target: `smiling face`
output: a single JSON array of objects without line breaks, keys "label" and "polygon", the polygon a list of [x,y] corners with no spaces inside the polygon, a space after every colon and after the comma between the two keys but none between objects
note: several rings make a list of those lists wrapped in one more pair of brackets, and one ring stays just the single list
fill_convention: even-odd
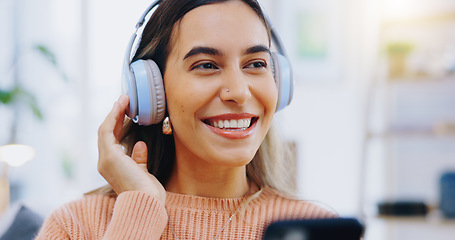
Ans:
[{"label": "smiling face", "polygon": [[205,5],[191,10],[175,25],[170,44],[170,51],[167,59],[164,80],[169,115],[173,125],[177,162],[189,161],[196,166],[200,163],[229,167],[243,166],[251,161],[270,127],[277,103],[277,89],[272,74],[268,35],[264,24],[253,9],[241,1],[227,1],[227,2]]}]

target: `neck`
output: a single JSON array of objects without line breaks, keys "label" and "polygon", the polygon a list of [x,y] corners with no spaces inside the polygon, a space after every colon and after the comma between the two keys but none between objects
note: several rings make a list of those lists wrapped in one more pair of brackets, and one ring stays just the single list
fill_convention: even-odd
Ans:
[{"label": "neck", "polygon": [[[231,168],[226,167],[221,169],[219,166],[210,167],[206,165],[200,168],[201,164],[185,164],[181,162],[176,164],[166,187],[167,191],[176,193],[206,197],[230,198],[241,197],[245,196],[250,189],[250,185],[246,175],[246,167],[244,166]],[[184,161],[187,163],[191,161]]]}]

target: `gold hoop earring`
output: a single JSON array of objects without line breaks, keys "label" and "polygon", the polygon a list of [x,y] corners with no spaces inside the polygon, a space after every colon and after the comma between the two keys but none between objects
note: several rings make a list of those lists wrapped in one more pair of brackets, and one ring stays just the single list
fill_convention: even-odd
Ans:
[{"label": "gold hoop earring", "polygon": [[162,130],[163,134],[167,135],[171,135],[172,133],[172,125],[170,120],[169,117],[166,117],[163,122]]}]

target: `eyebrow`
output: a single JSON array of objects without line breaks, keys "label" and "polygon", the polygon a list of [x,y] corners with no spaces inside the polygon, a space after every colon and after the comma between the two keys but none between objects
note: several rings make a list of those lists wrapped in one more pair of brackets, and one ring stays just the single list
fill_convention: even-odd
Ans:
[{"label": "eyebrow", "polygon": [[[224,54],[219,50],[214,48],[208,47],[194,47],[184,56],[184,60],[192,56],[199,54],[208,54],[206,55],[220,56]],[[249,54],[253,54],[261,52],[265,52],[266,53],[271,54],[271,52],[269,48],[263,45],[256,45],[245,50],[244,54],[249,55]]]},{"label": "eyebrow", "polygon": [[269,48],[263,45],[257,45],[252,47],[251,47],[246,50],[245,53],[246,54],[253,54],[263,52],[267,52],[265,53],[271,54],[271,52]]},{"label": "eyebrow", "polygon": [[204,54],[218,56],[222,55],[222,53],[218,50],[214,48],[206,47],[195,47],[189,51],[185,56],[183,59],[185,59],[198,54]]}]

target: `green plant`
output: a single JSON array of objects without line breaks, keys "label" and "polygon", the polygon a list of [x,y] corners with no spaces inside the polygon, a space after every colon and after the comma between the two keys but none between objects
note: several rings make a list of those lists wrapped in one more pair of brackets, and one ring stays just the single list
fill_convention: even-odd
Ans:
[{"label": "green plant", "polygon": [[11,90],[4,90],[0,89],[0,102],[3,104],[7,105],[21,100],[25,102],[30,108],[36,117],[41,120],[43,119],[43,115],[42,112],[36,103],[36,99],[35,96],[18,85],[17,85]]},{"label": "green plant", "polygon": [[[29,106],[33,113],[37,118],[41,120],[43,119],[43,115],[41,110],[37,104],[36,97],[31,93],[26,90],[20,85],[18,80],[14,78],[14,86],[8,90],[0,88],[0,103],[5,105],[9,105],[18,102],[24,102]],[[68,79],[66,75],[59,65],[55,56],[47,47],[41,44],[37,44],[32,48],[37,51],[41,56],[53,66],[55,70],[59,72],[60,75],[63,80],[67,81]]]}]

